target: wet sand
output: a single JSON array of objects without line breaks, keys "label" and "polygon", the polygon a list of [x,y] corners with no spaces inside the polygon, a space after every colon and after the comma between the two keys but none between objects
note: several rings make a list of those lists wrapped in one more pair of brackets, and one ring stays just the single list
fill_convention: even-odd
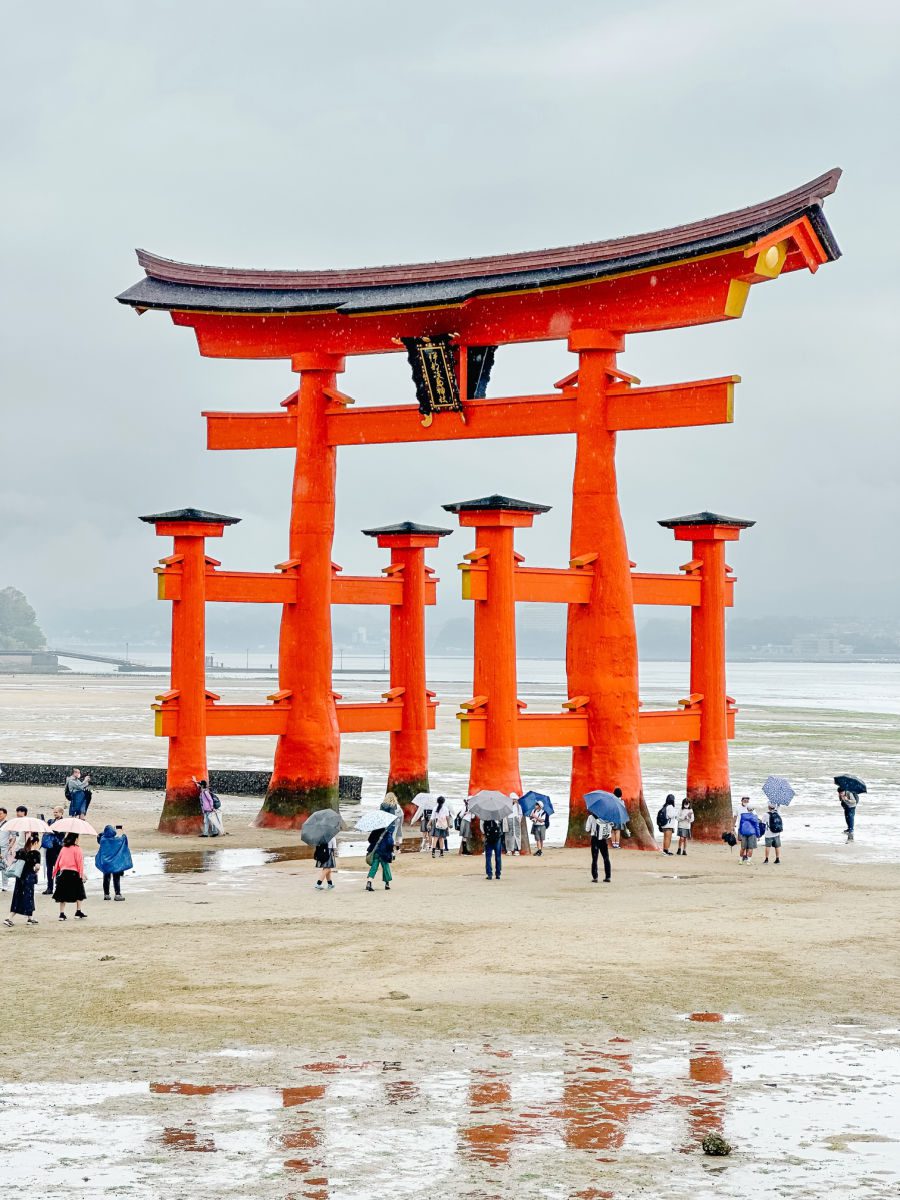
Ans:
[{"label": "wet sand", "polygon": [[[868,862],[855,846],[785,848],[783,865],[741,867],[726,847],[692,845],[687,859],[624,850],[613,855],[613,884],[590,883],[587,851],[550,849],[543,858],[505,859],[501,881],[485,881],[481,859],[403,853],[392,890],[365,894],[362,858],[342,858],[333,894],[314,892],[312,862],[290,858],[262,865],[249,849],[297,848],[298,837],[247,828],[259,802],[223,797],[230,837],[214,840],[164,838],[153,830],[159,798],[151,793],[100,793],[90,813],[93,824],[122,819],[141,858],[124,883],[126,903],[103,903],[96,879],[89,884],[88,921],[60,923],[50,898],[40,897],[38,928],[2,929],[8,1016],[19,1033],[6,1072],[5,1102],[31,1106],[38,1130],[51,1119],[72,1172],[85,1154],[82,1194],[60,1172],[44,1129],[17,1159],[15,1180],[51,1195],[121,1195],[161,1195],[368,1197],[383,1189],[411,1196],[431,1191],[414,1164],[427,1143],[442,1193],[451,1196],[742,1195],[752,1178],[753,1195],[826,1196],[837,1178],[858,1196],[894,1196],[900,1176],[900,1142],[895,1142],[900,1058],[900,866]],[[790,1117],[793,1123],[779,1171],[758,1152],[759,1141]],[[731,1159],[709,1159],[698,1149],[703,1133],[719,1129],[739,1145]],[[4,797],[47,809],[57,791],[6,787]],[[724,1015],[726,1020],[688,1021],[690,1013]],[[0,1147],[20,1148],[10,1125]],[[873,1091],[866,1104],[850,1101],[862,1087]]]}]

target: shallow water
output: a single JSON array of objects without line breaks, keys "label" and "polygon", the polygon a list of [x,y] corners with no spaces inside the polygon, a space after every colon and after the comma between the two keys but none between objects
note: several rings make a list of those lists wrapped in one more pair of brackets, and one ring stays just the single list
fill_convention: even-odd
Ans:
[{"label": "shallow water", "polygon": [[[895,1197],[900,1186],[900,1035],[897,1030],[831,1029],[808,1039],[756,1033],[703,1014],[702,1028],[673,1028],[663,1047],[614,1037],[594,1044],[556,1042],[375,1047],[368,1057],[300,1058],[287,1046],[256,1051],[235,1047],[148,1075],[123,1055],[96,1064],[97,1081],[75,1086],[19,1083],[0,1100],[0,1139],[6,1187],[51,1196],[240,1196],[366,1200],[375,1195],[475,1197],[722,1197]],[[736,1147],[729,1158],[707,1158],[699,1146],[707,1133],[721,1133]]]}]

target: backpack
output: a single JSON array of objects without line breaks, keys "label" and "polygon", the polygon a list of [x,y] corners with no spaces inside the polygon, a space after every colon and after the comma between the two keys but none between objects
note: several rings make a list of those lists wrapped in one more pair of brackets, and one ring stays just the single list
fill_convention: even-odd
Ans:
[{"label": "backpack", "polygon": [[492,844],[499,839],[501,832],[501,828],[498,822],[492,819],[486,819],[483,824],[483,833],[485,841]]},{"label": "backpack", "polygon": [[668,827],[669,821],[666,810],[668,806],[667,804],[663,804],[656,816],[656,823],[657,827],[660,832],[664,831]]},{"label": "backpack", "polygon": [[457,813],[454,819],[453,825],[456,831],[460,831],[461,827],[462,819],[461,814]]},{"label": "backpack", "polygon": [[769,815],[769,827],[772,834],[777,835],[783,831],[783,821],[780,814],[776,811],[772,811]]},{"label": "backpack", "polygon": [[221,802],[218,796],[214,793],[210,793],[212,801],[213,810],[219,810],[221,807]]},{"label": "backpack", "polygon": [[741,813],[738,832],[741,837],[755,836],[758,837],[761,833],[761,823],[754,813],[750,810],[746,810]]},{"label": "backpack", "polygon": [[71,801],[71,794],[68,782],[67,780],[64,786],[64,796],[67,801]]}]

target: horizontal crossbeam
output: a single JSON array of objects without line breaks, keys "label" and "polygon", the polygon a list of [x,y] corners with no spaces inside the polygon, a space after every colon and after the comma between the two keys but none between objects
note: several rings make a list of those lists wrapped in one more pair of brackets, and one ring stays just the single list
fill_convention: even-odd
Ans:
[{"label": "horizontal crossbeam", "polygon": [[[520,748],[553,747],[579,747],[588,745],[588,716],[585,708],[576,711],[558,714],[520,714],[517,719],[517,743]],[[701,711],[699,706],[688,710],[664,710],[640,712],[638,724],[639,744],[678,743],[698,741],[701,735]],[[482,750],[487,748],[487,717],[485,708],[473,712],[461,712],[457,714],[460,724],[460,744],[463,749]],[[728,714],[728,737],[733,739],[735,731],[735,714],[731,710]]]},{"label": "horizontal crossbeam", "polygon": [[[465,401],[462,412],[437,413],[429,426],[424,426],[417,405],[355,407],[337,406],[326,411],[326,441],[333,446],[389,444],[576,433],[579,398],[576,387],[559,394],[543,394]],[[606,408],[606,427],[615,431],[728,423],[733,420],[733,391],[738,375],[713,379],[647,387],[616,384],[609,390]],[[297,443],[295,411],[259,414],[206,412],[207,444],[213,450],[293,448]]]},{"label": "horizontal crossbeam", "polygon": [[[206,707],[206,731],[208,736],[244,736],[281,735],[286,733],[291,701],[287,700],[273,704],[243,705],[208,703]],[[401,698],[385,701],[335,704],[340,734],[375,732],[399,732],[402,728],[404,704]],[[155,706],[155,735],[163,737],[174,737],[178,735],[179,706],[177,700]],[[436,702],[429,701],[426,711],[426,729],[435,729]]]},{"label": "horizontal crossbeam", "polygon": [[[562,569],[517,566],[514,574],[515,600],[519,602],[581,604],[590,602],[594,570],[590,567]],[[699,606],[701,602],[701,580],[699,575],[642,573],[635,571],[631,574],[634,605],[675,606]],[[488,568],[485,561],[459,563],[462,580],[462,598],[468,600],[486,600],[488,585]],[[725,586],[725,606],[733,606],[734,579],[727,579]]]},{"label": "horizontal crossbeam", "polygon": [[[224,571],[208,568],[205,577],[205,598],[207,602],[288,604],[297,602],[298,572],[244,572]],[[401,605],[403,601],[402,575],[365,577],[334,574],[331,583],[331,600],[332,604],[379,605]],[[182,575],[180,567],[158,569],[158,599],[176,601],[182,598]],[[436,605],[436,578],[425,578],[425,605]]]}]

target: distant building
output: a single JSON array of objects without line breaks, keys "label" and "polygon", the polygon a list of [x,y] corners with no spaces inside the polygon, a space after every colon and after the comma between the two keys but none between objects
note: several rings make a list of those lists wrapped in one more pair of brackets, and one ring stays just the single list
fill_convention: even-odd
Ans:
[{"label": "distant building", "polygon": [[794,636],[791,643],[792,656],[796,659],[807,661],[825,659],[830,660],[851,656],[853,648],[834,637],[811,634]]}]

